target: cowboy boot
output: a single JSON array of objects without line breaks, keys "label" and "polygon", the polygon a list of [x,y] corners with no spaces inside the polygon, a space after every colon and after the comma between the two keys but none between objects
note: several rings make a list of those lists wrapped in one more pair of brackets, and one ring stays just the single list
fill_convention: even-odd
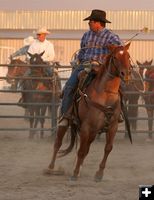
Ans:
[{"label": "cowboy boot", "polygon": [[65,87],[64,94],[63,92],[63,97],[61,106],[61,110],[62,118],[65,118],[69,120],[72,119],[72,114],[71,116],[73,106],[72,108],[72,106],[74,93],[74,89],[71,87],[67,87],[69,86]]}]

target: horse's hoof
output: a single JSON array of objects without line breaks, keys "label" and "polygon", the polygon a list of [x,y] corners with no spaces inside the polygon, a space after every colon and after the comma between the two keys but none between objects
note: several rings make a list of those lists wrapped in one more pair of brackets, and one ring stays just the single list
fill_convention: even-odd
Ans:
[{"label": "horse's hoof", "polygon": [[52,175],[54,170],[49,168],[48,168],[44,170],[43,169],[43,174],[46,175]]},{"label": "horse's hoof", "polygon": [[103,176],[102,172],[101,174],[97,172],[96,173],[94,178],[95,182],[101,182],[103,177]]},{"label": "horse's hoof", "polygon": [[74,176],[74,175],[70,177],[69,180],[72,181],[77,181],[77,176]]},{"label": "horse's hoof", "polygon": [[48,175],[64,175],[65,173],[65,171],[61,169],[56,170],[49,168],[45,169],[43,172],[43,174]]},{"label": "horse's hoof", "polygon": [[95,183],[96,182],[101,182],[102,181],[102,177],[96,176],[94,178]]}]

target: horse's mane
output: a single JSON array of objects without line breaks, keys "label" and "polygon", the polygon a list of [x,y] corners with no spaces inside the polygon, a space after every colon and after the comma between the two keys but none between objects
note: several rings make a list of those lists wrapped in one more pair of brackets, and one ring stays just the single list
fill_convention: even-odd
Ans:
[{"label": "horse's mane", "polygon": [[10,63],[11,64],[25,64],[27,63],[23,61],[18,58],[16,59],[12,59]]}]

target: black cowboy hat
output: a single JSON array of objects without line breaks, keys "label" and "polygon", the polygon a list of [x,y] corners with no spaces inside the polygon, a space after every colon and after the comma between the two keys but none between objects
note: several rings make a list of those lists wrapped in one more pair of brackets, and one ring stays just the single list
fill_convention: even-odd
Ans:
[{"label": "black cowboy hat", "polygon": [[91,15],[88,17],[84,19],[84,21],[89,20],[100,21],[101,22],[108,23],[112,23],[106,19],[106,12],[102,10],[100,10],[94,9],[96,10],[92,10]]}]

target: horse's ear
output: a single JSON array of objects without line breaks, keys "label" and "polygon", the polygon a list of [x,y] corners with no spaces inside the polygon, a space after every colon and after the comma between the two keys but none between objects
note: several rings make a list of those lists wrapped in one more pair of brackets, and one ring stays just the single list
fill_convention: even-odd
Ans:
[{"label": "horse's ear", "polygon": [[27,53],[30,57],[34,56],[32,54],[27,51]]},{"label": "horse's ear", "polygon": [[137,60],[136,61],[137,65],[139,65],[140,67],[141,63]]},{"label": "horse's ear", "polygon": [[41,56],[46,52],[44,51],[40,53],[39,56],[43,57]]},{"label": "horse's ear", "polygon": [[131,43],[129,41],[129,43],[125,45],[125,49],[128,50],[130,46]]},{"label": "horse's ear", "polygon": [[151,61],[150,60],[148,64],[151,65],[152,65],[153,59]]}]

